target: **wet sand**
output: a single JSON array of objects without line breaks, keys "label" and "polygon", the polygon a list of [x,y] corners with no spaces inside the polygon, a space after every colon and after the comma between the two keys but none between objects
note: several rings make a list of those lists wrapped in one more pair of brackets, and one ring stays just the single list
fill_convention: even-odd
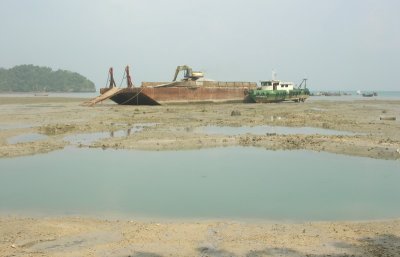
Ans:
[{"label": "wet sand", "polygon": [[[252,146],[270,149],[303,149],[374,158],[400,160],[400,100],[385,100],[322,101],[315,97],[304,103],[255,104],[206,104],[159,106],[120,106],[107,102],[91,107],[80,106],[84,99],[41,97],[0,97],[0,157],[5,158],[49,152],[69,146],[127,149],[172,150],[230,146]],[[36,218],[8,217],[3,215],[0,219],[0,256],[400,256],[400,221],[396,219],[386,221],[346,222],[279,223],[259,221],[240,222],[234,221],[159,221],[155,222],[135,220],[131,221],[111,221],[87,218]],[[268,125],[272,126],[311,127],[354,132],[350,135],[282,135],[274,134],[256,135],[250,134],[238,135],[208,134],[202,133],[201,128],[208,125],[234,127]],[[65,140],[66,136],[96,132],[127,131],[137,124],[145,125],[141,131],[118,137],[111,137],[88,143],[78,144]],[[38,141],[9,144],[10,137],[34,133],[48,136]],[[381,120],[381,117],[396,117],[396,120]]]}]

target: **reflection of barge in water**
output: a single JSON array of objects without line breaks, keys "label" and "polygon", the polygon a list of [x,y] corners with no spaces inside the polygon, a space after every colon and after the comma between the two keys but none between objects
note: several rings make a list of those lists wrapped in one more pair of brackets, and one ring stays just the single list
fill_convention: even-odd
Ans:
[{"label": "reflection of barge in water", "polygon": [[[190,103],[213,102],[244,102],[248,91],[257,87],[256,82],[224,82],[203,80],[203,72],[194,72],[189,66],[178,66],[174,78],[172,82],[142,82],[141,87],[133,87],[129,73],[128,66],[125,70],[125,75],[127,82],[127,88],[117,88],[114,81],[112,68],[110,68],[109,75],[109,87],[100,89],[100,96],[87,103],[94,104],[106,99],[110,99],[115,102],[122,105],[157,105],[171,103]],[[178,73],[184,70],[184,78],[180,81],[176,81]]]}]

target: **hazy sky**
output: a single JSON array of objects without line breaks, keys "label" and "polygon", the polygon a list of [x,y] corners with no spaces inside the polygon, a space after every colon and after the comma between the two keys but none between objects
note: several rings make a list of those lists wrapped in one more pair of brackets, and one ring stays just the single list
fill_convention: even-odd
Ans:
[{"label": "hazy sky", "polygon": [[0,52],[0,67],[8,68],[21,64],[31,64],[75,71],[95,82],[98,89],[106,83],[108,67],[114,67],[117,84],[121,82],[124,66],[130,64],[134,82],[138,86],[141,81],[171,81],[177,65],[188,64],[195,70],[203,70],[208,78],[232,81],[257,81],[271,79],[271,70],[276,70],[279,79],[298,83],[306,76],[309,80],[309,87],[313,90],[331,89],[336,90],[400,90],[400,1],[396,0],[0,0],[0,25],[1,29]]}]

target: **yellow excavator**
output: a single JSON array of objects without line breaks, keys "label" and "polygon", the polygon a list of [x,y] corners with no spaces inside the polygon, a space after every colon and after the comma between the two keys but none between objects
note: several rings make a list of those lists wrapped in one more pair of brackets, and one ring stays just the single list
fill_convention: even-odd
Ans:
[{"label": "yellow excavator", "polygon": [[184,71],[184,76],[182,80],[185,81],[195,81],[199,79],[204,77],[204,76],[203,72],[197,71],[193,71],[192,68],[186,65],[182,65],[177,67],[175,75],[173,79],[175,82],[178,76],[179,72]]}]

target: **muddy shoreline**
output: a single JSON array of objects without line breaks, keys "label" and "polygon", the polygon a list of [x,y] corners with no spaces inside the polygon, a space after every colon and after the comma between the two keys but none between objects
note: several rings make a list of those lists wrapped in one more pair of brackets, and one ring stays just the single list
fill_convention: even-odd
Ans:
[{"label": "muddy shoreline", "polygon": [[[389,100],[322,101],[315,98],[300,104],[290,103],[268,104],[210,104],[151,106],[118,106],[108,101],[90,108],[79,105],[87,99],[44,97],[0,97],[0,158],[9,158],[49,152],[69,146],[103,148],[157,150],[177,150],[232,146],[246,146],[287,150],[302,149],[381,159],[400,160],[400,100]],[[111,220],[81,217],[25,217],[0,215],[0,256],[166,256],[400,256],[400,219],[378,221],[342,222],[305,222],[301,223],[262,221],[145,221],[137,219],[127,220]],[[296,134],[282,135],[276,133],[231,135],[205,132],[201,129],[207,126],[232,127],[249,126],[309,127],[349,132],[353,133],[342,135]],[[107,137],[89,142],[72,142],[66,139],[75,135],[100,132],[111,134]],[[10,138],[27,134],[37,134],[45,137],[32,142],[10,143]],[[385,120],[380,117],[396,117],[396,120]],[[122,131],[120,136],[111,135]]]},{"label": "muddy shoreline", "polygon": [[[299,104],[293,103],[265,104],[207,104],[156,106],[119,106],[109,102],[90,107],[80,106],[84,99],[60,98],[38,98],[9,97],[0,99],[1,106],[0,117],[0,157],[11,157],[43,153],[63,148],[71,144],[64,137],[84,133],[127,131],[137,124],[154,124],[150,126],[146,126],[140,131],[121,137],[110,137],[78,146],[85,147],[155,150],[177,150],[232,146],[252,146],[275,150],[280,149],[286,150],[301,149],[392,160],[400,159],[400,114],[400,101],[365,100],[351,101],[322,101],[314,100]],[[262,135],[246,134],[231,135],[201,133],[198,129],[209,125],[222,127],[263,126],[308,127],[353,132],[353,135],[341,135],[267,134]],[[45,140],[8,144],[8,138],[27,133],[36,133],[48,136]],[[1,129],[1,124],[16,127],[13,129]],[[381,120],[382,117],[396,117],[396,120]],[[231,115],[234,111],[239,115]]]}]

